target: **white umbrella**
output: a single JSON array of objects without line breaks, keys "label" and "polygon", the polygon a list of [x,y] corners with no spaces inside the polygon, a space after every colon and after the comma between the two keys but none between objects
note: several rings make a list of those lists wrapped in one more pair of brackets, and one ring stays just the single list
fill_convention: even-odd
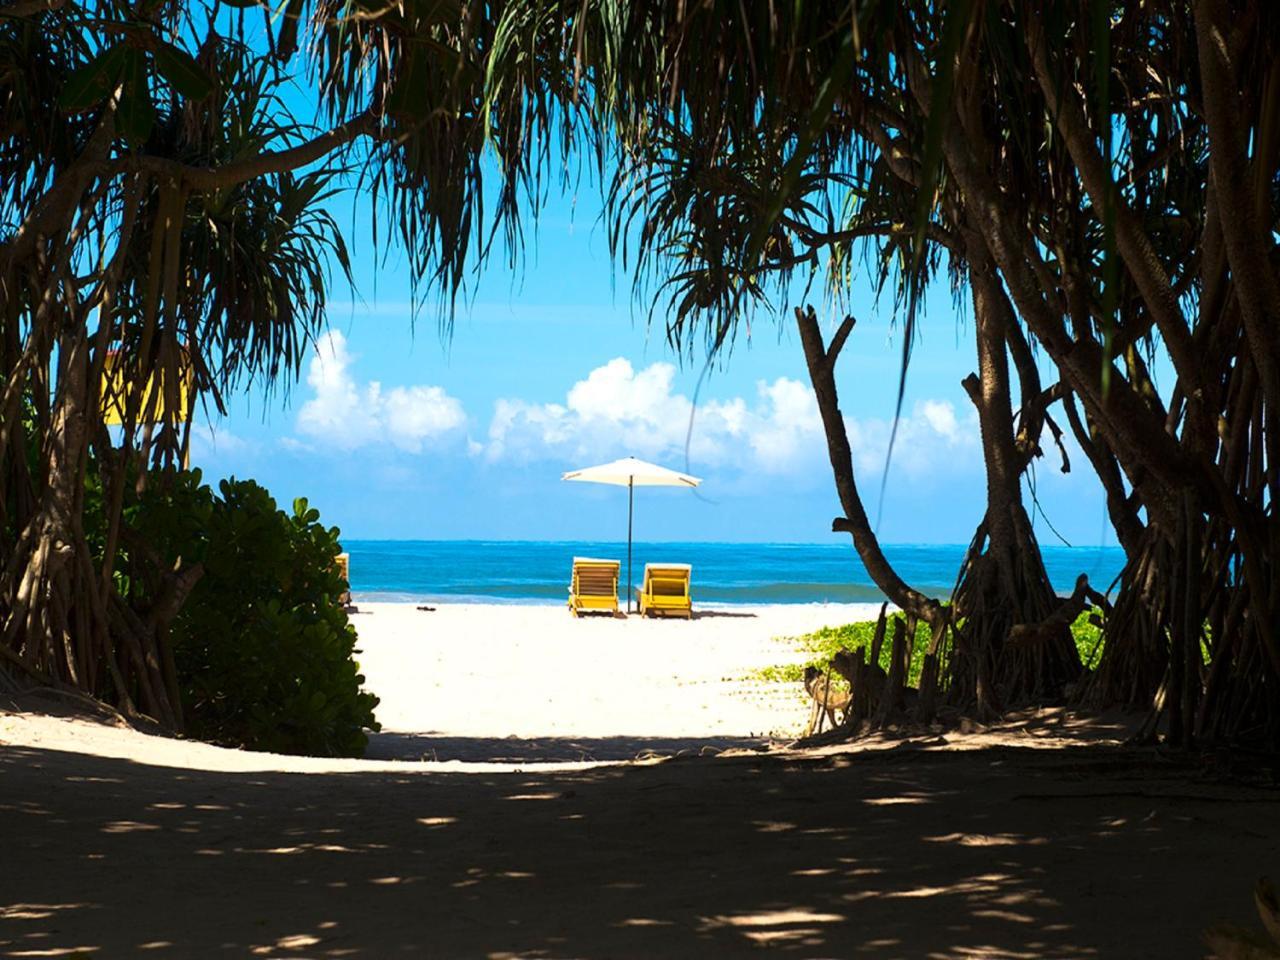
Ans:
[{"label": "white umbrella", "polygon": [[562,480],[601,483],[628,487],[628,542],[627,563],[628,569],[627,608],[630,613],[632,598],[632,548],[633,492],[635,486],[677,486],[693,488],[701,483],[701,479],[632,457],[628,457],[608,463],[563,473]]}]

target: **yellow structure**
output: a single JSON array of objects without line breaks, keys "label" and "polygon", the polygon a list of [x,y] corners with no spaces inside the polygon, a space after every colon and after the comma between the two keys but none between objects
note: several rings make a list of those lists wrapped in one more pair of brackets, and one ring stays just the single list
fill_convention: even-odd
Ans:
[{"label": "yellow structure", "polygon": [[343,552],[337,555],[335,559],[335,566],[341,577],[348,585],[339,598],[339,602],[346,607],[351,604],[351,595],[349,587],[350,581],[349,568],[350,570],[350,562],[349,553]]},{"label": "yellow structure", "polygon": [[689,619],[692,615],[690,587],[691,577],[691,566],[686,564],[645,564],[643,587],[637,590],[640,615],[677,614]]},{"label": "yellow structure", "polygon": [[[138,422],[177,423],[186,420],[192,383],[192,369],[187,352],[183,348],[177,381],[172,396],[168,392],[164,376],[160,374],[149,377],[137,411]],[[127,401],[131,388],[129,373],[118,352],[112,351],[107,355],[104,366],[102,389],[102,405],[104,422],[109,425],[123,425]]]},{"label": "yellow structure", "polygon": [[617,590],[620,567],[620,561],[574,557],[568,605],[573,615],[577,616],[583,612],[607,612],[615,614],[619,611]]}]

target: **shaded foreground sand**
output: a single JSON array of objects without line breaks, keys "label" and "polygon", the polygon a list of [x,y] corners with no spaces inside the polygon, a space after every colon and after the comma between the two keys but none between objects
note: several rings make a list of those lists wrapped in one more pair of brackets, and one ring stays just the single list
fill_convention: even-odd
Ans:
[{"label": "shaded foreground sand", "polygon": [[[156,736],[84,717],[38,696],[0,705],[0,956],[203,957],[742,957],[773,949],[797,957],[1198,957],[1202,929],[1221,918],[1253,925],[1250,891],[1259,874],[1280,872],[1280,800],[1273,770],[1238,765],[1230,781],[1208,766],[1119,745],[1133,718],[1081,721],[1055,710],[1029,714],[994,730],[845,746],[697,756],[727,744],[755,747],[775,694],[791,725],[803,707],[785,690],[756,697],[738,685],[742,668],[782,659],[765,623],[739,632],[673,632],[678,625],[601,621],[568,628],[554,644],[535,645],[541,615],[396,611],[360,622],[365,668],[393,729],[378,741],[384,755],[435,756],[438,762],[337,761],[255,754]],[[548,764],[555,757],[629,756],[646,743],[686,753],[660,762]]]},{"label": "shaded foreground sand", "polygon": [[1257,875],[1280,864],[1275,790],[1209,782],[1196,769],[1156,755],[1103,745],[1062,750],[989,746],[971,750],[912,746],[838,754],[693,758],[588,769],[513,773],[431,773],[418,764],[329,773],[227,772],[165,767],[146,762],[149,736],[114,730],[135,742],[136,761],[9,743],[0,747],[0,955],[133,957],[654,957],[749,956],[769,947],[799,957],[1196,957],[1201,929],[1221,917],[1250,923],[1249,890]]}]

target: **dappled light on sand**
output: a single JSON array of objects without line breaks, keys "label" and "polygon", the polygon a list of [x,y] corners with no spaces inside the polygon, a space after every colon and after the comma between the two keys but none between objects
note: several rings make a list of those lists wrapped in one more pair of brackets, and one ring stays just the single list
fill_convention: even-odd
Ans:
[{"label": "dappled light on sand", "polygon": [[376,764],[316,772],[196,770],[10,743],[0,745],[0,800],[10,828],[0,837],[0,956],[481,957],[637,957],[753,955],[764,947],[799,957],[1068,958],[1195,955],[1202,931],[1220,919],[1250,923],[1249,891],[1256,877],[1280,863],[1280,842],[1270,829],[1280,804],[1257,770],[1229,785],[1193,762],[1111,746],[1049,750],[993,744],[972,750],[911,746],[830,754],[807,753],[683,759],[580,769],[454,774],[421,764]]}]

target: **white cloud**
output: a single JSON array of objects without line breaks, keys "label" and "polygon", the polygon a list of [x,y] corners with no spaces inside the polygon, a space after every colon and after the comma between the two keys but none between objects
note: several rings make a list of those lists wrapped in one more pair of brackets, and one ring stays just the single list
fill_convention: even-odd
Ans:
[{"label": "white cloud", "polygon": [[[583,463],[627,454],[682,463],[687,437],[691,468],[724,467],[781,475],[821,469],[826,462],[826,443],[813,391],[808,385],[786,377],[758,382],[756,397],[705,400],[699,404],[689,437],[691,400],[674,389],[676,368],[660,361],[638,371],[625,358],[617,358],[595,369],[569,389],[564,402],[535,403],[519,399],[498,399],[485,444],[472,444],[472,453],[482,453],[490,460],[558,459],[568,463]],[[954,466],[976,451],[976,417],[960,418],[949,401],[924,400],[899,421],[893,467],[915,475],[937,465],[938,453],[945,453]],[[846,419],[857,470],[861,473],[882,469],[891,429],[890,421]]]},{"label": "white cloud", "polygon": [[278,442],[281,447],[291,453],[314,453],[315,449],[312,445],[298,440],[296,438],[288,436],[284,436],[279,438]]},{"label": "white cloud", "polygon": [[379,381],[358,384],[351,371],[354,359],[348,350],[345,337],[338,331],[329,331],[319,338],[315,355],[308,368],[307,381],[314,394],[298,411],[297,431],[333,446],[347,450],[366,445],[388,442],[405,451],[418,453],[427,445],[444,439],[465,427],[466,417],[462,404],[440,387],[428,385],[398,386],[384,391]]},{"label": "white cloud", "polygon": [[256,453],[258,444],[233,433],[223,425],[197,419],[191,425],[191,454],[193,462],[199,462],[209,457],[218,455],[235,457]]},{"label": "white cloud", "polygon": [[825,441],[815,397],[811,388],[795,380],[780,377],[771,384],[759,383],[757,388],[767,415],[748,418],[743,400],[736,403],[744,410],[742,429],[746,432],[758,464],[768,472],[782,473],[797,465],[810,463],[825,450]]},{"label": "white cloud", "polygon": [[[518,399],[498,399],[484,449],[487,458],[525,460],[550,456],[573,461],[629,453],[648,458],[683,456],[693,405],[688,397],[674,390],[675,366],[659,361],[637,372],[627,360],[619,357],[594,370],[569,390],[564,403],[533,403]],[[761,404],[751,411],[741,398],[699,404],[690,441],[690,458],[695,463],[719,463],[750,456],[754,450],[752,425],[770,426],[774,415],[769,394],[762,390]],[[761,465],[773,462],[770,451],[762,447]]]},{"label": "white cloud", "polygon": [[926,400],[918,405],[917,412],[935,433],[948,440],[958,439],[960,432],[960,426],[953,407],[949,403],[932,400]]},{"label": "white cloud", "polygon": [[924,400],[916,402],[911,410],[899,419],[895,437],[892,420],[845,418],[856,468],[860,476],[878,475],[883,471],[891,435],[894,443],[891,472],[916,477],[930,472],[951,475],[962,469],[981,467],[979,430],[976,413],[971,410],[962,419],[949,401]]}]

